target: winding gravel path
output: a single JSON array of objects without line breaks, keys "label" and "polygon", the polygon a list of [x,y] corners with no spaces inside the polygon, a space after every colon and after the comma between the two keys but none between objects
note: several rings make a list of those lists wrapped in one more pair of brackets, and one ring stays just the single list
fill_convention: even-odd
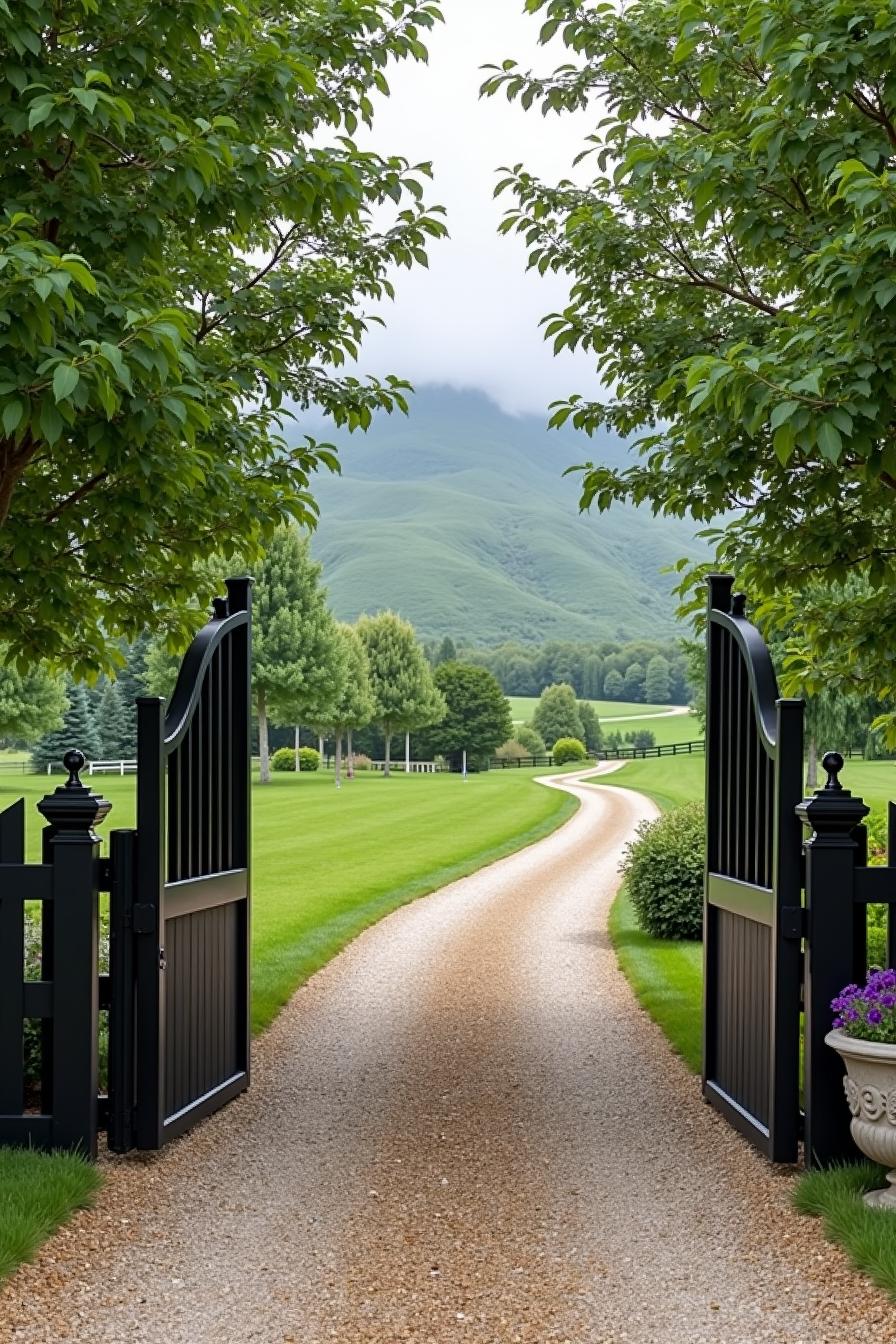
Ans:
[{"label": "winding gravel path", "polygon": [[882,1297],[848,1271],[839,1252],[822,1244],[816,1225],[789,1212],[789,1174],[774,1173],[703,1104],[694,1081],[636,1005],[615,961],[604,928],[622,846],[653,805],[629,790],[593,787],[566,776],[552,782],[581,799],[578,813],[548,839],[391,915],[357,940],[298,993],[257,1047],[255,1085],[242,1100],[158,1157],[115,1162],[96,1211],[79,1215],[0,1295],[0,1339],[65,1344],[191,1344],[452,1343],[681,1344],[816,1344],[867,1331],[883,1342],[896,1339],[896,1314]]}]

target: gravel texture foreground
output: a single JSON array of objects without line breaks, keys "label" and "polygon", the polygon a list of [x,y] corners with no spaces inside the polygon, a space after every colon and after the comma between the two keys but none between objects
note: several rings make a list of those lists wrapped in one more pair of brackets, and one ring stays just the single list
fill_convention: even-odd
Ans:
[{"label": "gravel texture foreground", "polygon": [[393,914],[363,935],[301,990],[257,1046],[254,1088],[230,1108],[157,1157],[112,1161],[97,1209],[77,1216],[0,1294],[0,1340],[88,1344],[324,1343],[619,1344],[822,1344],[858,1334],[896,1340],[896,1312],[884,1297],[849,1271],[839,1251],[824,1244],[817,1226],[789,1210],[790,1173],[774,1172],[701,1102],[695,1081],[635,1003],[607,941],[606,922],[622,846],[653,805],[633,792],[582,784],[568,776],[552,781],[581,799],[580,811],[553,836]]}]

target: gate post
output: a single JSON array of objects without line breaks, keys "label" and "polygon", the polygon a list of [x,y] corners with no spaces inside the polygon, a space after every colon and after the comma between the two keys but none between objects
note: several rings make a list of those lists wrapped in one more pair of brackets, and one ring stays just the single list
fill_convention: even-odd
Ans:
[{"label": "gate post", "polygon": [[52,867],[53,1014],[52,1023],[52,1147],[81,1150],[89,1157],[97,1156],[98,1050],[99,841],[93,828],[104,820],[112,805],[80,783],[79,772],[86,763],[82,752],[72,749],[63,757],[69,780],[36,805],[48,824],[44,834],[46,852]]},{"label": "gate post", "polygon": [[826,785],[796,807],[797,815],[812,831],[805,843],[807,928],[804,979],[805,1043],[804,1062],[805,1160],[807,1167],[825,1167],[837,1161],[855,1158],[855,1147],[849,1132],[850,1117],[843,1095],[843,1062],[823,1041],[832,1023],[831,1001],[850,979],[864,979],[864,970],[855,964],[863,943],[855,937],[854,877],[864,854],[863,821],[870,809],[841,785],[837,776],[845,763],[840,753],[828,752],[822,762],[828,776]]}]

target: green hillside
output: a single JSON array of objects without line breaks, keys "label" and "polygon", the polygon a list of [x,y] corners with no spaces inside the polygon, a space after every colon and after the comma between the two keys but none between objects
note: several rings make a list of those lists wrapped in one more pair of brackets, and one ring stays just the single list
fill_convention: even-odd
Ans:
[{"label": "green hillside", "polygon": [[351,621],[362,612],[390,606],[412,621],[424,639],[450,634],[477,645],[512,639],[533,643],[552,638],[576,640],[666,637],[675,634],[673,579],[660,571],[682,555],[703,555],[691,524],[623,506],[604,516],[579,516],[577,480],[561,474],[568,465],[594,457],[620,461],[626,450],[614,440],[594,444],[574,434],[548,432],[540,418],[506,416],[483,395],[428,388],[415,395],[410,416],[383,416],[369,433],[341,439],[343,476],[317,478],[314,488],[322,509],[314,544],[337,616]]}]

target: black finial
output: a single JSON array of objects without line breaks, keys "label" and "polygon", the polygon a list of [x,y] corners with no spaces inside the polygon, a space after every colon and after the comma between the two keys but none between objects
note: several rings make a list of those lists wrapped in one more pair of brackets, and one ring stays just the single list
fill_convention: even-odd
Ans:
[{"label": "black finial", "polygon": [[218,620],[222,620],[226,618],[228,614],[228,603],[226,598],[218,597],[213,599],[212,607],[213,609],[213,619]]},{"label": "black finial", "polygon": [[744,592],[738,592],[733,595],[731,613],[734,617],[743,618],[745,615],[747,597]]},{"label": "black finial", "polygon": [[824,792],[843,792],[843,787],[839,780],[838,776],[844,765],[844,757],[838,752],[827,752],[822,759],[822,766],[827,774],[827,780],[824,788]]},{"label": "black finial", "polygon": [[84,788],[79,776],[86,763],[86,758],[84,753],[78,749],[71,749],[65,753],[62,762],[65,768],[69,772],[69,776],[64,787],[68,789],[80,789]]}]

